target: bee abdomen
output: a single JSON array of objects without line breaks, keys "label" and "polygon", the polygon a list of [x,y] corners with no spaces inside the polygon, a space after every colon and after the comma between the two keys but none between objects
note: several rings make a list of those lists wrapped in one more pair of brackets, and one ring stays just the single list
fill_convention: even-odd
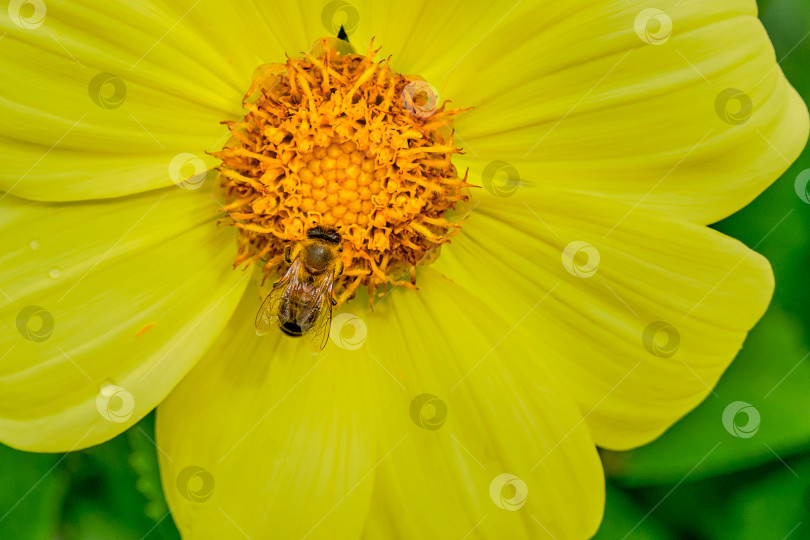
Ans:
[{"label": "bee abdomen", "polygon": [[303,335],[304,331],[295,321],[287,321],[280,325],[279,326],[282,331],[289,336],[295,337],[299,337]]}]

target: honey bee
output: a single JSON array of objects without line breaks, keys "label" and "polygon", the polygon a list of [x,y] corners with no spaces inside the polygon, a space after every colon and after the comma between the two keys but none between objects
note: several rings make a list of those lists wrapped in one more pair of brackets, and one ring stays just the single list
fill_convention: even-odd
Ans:
[{"label": "honey bee", "polygon": [[293,246],[285,246],[284,259],[289,266],[285,273],[273,286],[272,290],[259,309],[255,322],[257,335],[267,335],[275,325],[289,336],[297,337],[309,335],[314,352],[322,350],[328,338],[332,315],[332,308],[336,303],[332,293],[335,279],[343,273],[342,250],[342,238],[336,229],[317,226],[306,231],[307,238]]}]

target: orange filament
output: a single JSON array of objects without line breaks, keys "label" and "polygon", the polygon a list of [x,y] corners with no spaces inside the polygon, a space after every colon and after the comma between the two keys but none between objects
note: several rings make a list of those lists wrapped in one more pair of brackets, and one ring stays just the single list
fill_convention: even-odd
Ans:
[{"label": "orange filament", "polygon": [[343,260],[345,270],[334,286],[339,303],[351,298],[360,285],[368,286],[370,301],[377,287],[404,286],[415,288],[415,268],[458,231],[460,224],[445,219],[444,213],[468,198],[466,178],[459,178],[450,158],[461,151],[453,146],[452,120],[462,110],[445,110],[446,103],[431,110],[430,96],[412,89],[424,84],[391,71],[388,60],[374,63],[371,48],[366,55],[340,54],[321,39],[320,54],[259,67],[243,102],[247,115],[239,122],[225,122],[233,135],[222,151],[213,154],[221,160],[219,184],[227,200],[225,221],[241,230],[235,266],[265,261],[263,268],[266,277],[282,272],[284,246],[305,238],[306,230],[315,225],[336,227],[344,240]]}]

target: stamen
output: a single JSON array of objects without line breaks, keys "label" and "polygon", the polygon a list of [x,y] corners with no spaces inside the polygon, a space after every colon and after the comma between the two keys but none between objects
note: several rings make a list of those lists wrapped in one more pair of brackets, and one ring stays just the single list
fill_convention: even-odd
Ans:
[{"label": "stamen", "polygon": [[247,115],[239,122],[223,122],[233,134],[224,149],[213,154],[221,160],[219,184],[227,200],[224,221],[241,230],[235,266],[263,263],[265,277],[279,274],[285,246],[305,238],[307,229],[317,225],[337,228],[343,239],[344,272],[334,285],[338,304],[352,298],[361,285],[369,286],[369,303],[378,287],[399,286],[415,288],[415,268],[418,263],[435,258],[427,256],[459,231],[460,224],[445,219],[445,213],[468,199],[466,175],[460,179],[450,158],[461,151],[453,146],[452,121],[461,110],[447,110],[446,103],[426,113],[422,109],[431,96],[409,94],[415,80],[391,71],[388,60],[373,62],[376,51],[370,48],[366,55],[339,52],[326,38],[319,43],[320,52],[258,68],[243,103]]}]

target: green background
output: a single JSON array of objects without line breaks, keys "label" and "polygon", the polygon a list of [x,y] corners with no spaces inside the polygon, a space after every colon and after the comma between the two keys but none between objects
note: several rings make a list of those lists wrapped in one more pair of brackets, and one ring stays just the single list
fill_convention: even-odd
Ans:
[{"label": "green background", "polygon": [[[806,150],[784,176],[748,207],[715,227],[767,255],[776,273],[776,294],[767,314],[752,332],[741,353],[706,401],[654,443],[629,453],[602,452],[608,479],[606,516],[597,539],[810,539],[810,356],[810,336],[806,322],[810,320],[810,249],[810,206],[797,196],[793,184],[799,172],[810,168],[810,150]],[[127,432],[101,446],[65,454],[28,454],[0,446],[0,538],[25,540],[80,539],[158,540],[179,538],[161,492],[154,439],[154,419],[152,414]],[[810,99],[810,3],[806,0],[761,0],[761,17],[770,34],[784,72],[806,100]],[[760,428],[752,438],[733,437],[722,424],[723,410],[735,400],[752,404],[761,414]]]}]

